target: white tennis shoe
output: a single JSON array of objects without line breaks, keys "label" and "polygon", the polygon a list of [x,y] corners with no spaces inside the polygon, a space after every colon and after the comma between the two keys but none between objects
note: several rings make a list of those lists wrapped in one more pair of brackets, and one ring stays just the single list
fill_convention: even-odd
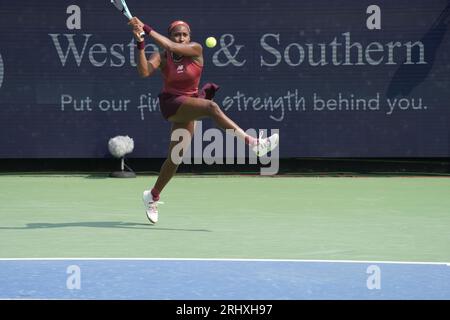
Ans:
[{"label": "white tennis shoe", "polygon": [[143,192],[143,201],[146,212],[147,218],[148,218],[150,222],[154,224],[158,222],[158,204],[163,204],[163,202],[157,201],[153,201],[153,198],[150,190],[147,190]]},{"label": "white tennis shoe", "polygon": [[261,131],[256,145],[252,147],[252,149],[256,154],[256,155],[260,157],[265,155],[269,152],[273,150],[278,146],[279,140],[279,135],[276,133],[266,138],[262,138],[263,132]]}]

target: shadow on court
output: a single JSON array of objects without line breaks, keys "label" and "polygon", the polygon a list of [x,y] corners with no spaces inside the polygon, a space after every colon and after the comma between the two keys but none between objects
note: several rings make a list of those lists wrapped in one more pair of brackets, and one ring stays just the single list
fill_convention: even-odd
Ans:
[{"label": "shadow on court", "polygon": [[39,229],[43,229],[75,227],[81,227],[104,228],[114,228],[137,229],[155,230],[170,231],[177,231],[200,232],[211,232],[210,230],[202,229],[187,229],[165,228],[154,227],[153,225],[147,224],[127,222],[115,221],[93,221],[91,222],[83,222],[61,223],[30,223],[23,227],[0,227],[0,230],[16,230]]},{"label": "shadow on court", "polygon": [[100,173],[98,174],[91,174],[85,177],[87,179],[110,179],[111,177],[110,178],[109,174],[104,173]]}]

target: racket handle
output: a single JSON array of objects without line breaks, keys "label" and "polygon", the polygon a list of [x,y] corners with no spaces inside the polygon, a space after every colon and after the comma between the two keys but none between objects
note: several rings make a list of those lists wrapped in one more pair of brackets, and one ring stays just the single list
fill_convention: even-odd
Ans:
[{"label": "racket handle", "polygon": [[141,38],[144,38],[145,34],[145,32],[141,32],[140,34]]}]

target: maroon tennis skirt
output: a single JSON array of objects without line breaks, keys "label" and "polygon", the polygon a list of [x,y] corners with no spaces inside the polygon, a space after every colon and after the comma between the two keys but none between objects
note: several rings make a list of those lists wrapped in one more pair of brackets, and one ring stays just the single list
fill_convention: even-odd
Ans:
[{"label": "maroon tennis skirt", "polygon": [[220,87],[213,83],[206,83],[201,89],[198,94],[190,96],[182,95],[175,95],[170,93],[164,92],[160,93],[158,97],[160,102],[160,109],[163,116],[167,121],[171,116],[175,115],[179,108],[185,101],[189,97],[194,97],[206,99],[211,100],[214,98],[215,94],[219,89]]}]

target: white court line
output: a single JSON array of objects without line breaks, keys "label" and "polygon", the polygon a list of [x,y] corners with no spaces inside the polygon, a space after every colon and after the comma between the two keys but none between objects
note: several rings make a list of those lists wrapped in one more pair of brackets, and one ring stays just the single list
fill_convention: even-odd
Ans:
[{"label": "white court line", "polygon": [[72,261],[77,260],[96,261],[94,260],[103,261],[214,261],[247,262],[300,262],[323,263],[348,263],[371,264],[390,264],[435,265],[445,265],[450,266],[450,262],[436,262],[392,261],[376,261],[354,260],[316,260],[294,259],[249,259],[217,258],[85,258],[79,257],[59,258],[50,257],[46,258],[0,258],[0,261]]}]

